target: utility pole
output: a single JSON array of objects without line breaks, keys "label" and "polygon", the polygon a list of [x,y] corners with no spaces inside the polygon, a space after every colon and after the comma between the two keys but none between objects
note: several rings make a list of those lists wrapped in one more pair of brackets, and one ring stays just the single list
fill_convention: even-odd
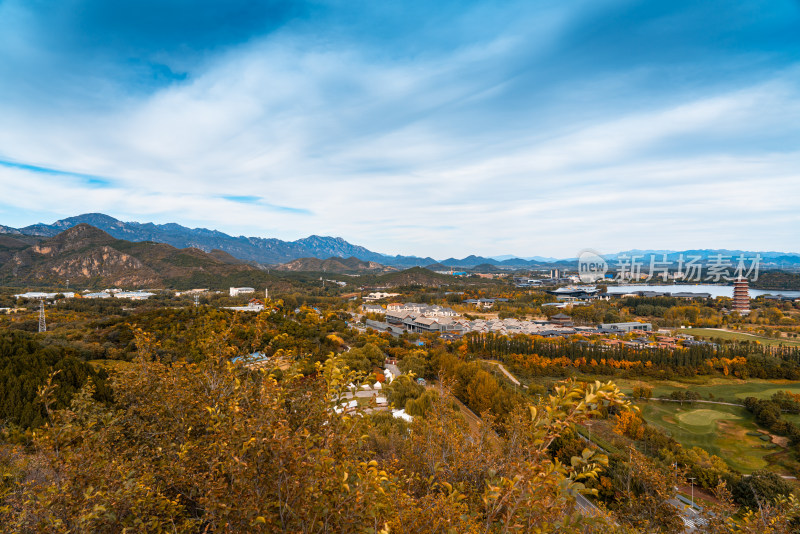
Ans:
[{"label": "utility pole", "polygon": [[40,299],[39,322],[38,330],[41,334],[41,332],[46,332],[46,323],[44,305],[44,299]]},{"label": "utility pole", "polygon": [[693,490],[693,483],[695,479],[694,477],[689,477],[689,479],[691,483],[691,504],[693,509],[694,509]]}]

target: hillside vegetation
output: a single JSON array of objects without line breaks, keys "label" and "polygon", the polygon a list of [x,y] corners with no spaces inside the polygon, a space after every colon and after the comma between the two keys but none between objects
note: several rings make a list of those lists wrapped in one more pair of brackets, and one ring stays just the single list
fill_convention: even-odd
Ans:
[{"label": "hillside vegetation", "polygon": [[29,284],[44,285],[58,285],[69,279],[74,285],[83,285],[89,287],[164,287],[177,279],[200,277],[232,277],[260,273],[257,268],[244,264],[226,253],[219,251],[207,253],[195,248],[179,249],[162,243],[142,242],[132,242],[116,239],[100,230],[84,223],[70,228],[54,237],[29,246],[21,247],[15,238],[6,237],[3,243],[8,248],[14,246],[18,249],[7,257],[0,268],[0,283],[18,286]]},{"label": "hillside vegetation", "polygon": [[301,258],[277,266],[276,270],[293,271],[317,272],[348,273],[377,272],[385,271],[390,269],[374,261],[364,261],[355,257],[343,258],[332,258],[327,259],[311,258]]}]

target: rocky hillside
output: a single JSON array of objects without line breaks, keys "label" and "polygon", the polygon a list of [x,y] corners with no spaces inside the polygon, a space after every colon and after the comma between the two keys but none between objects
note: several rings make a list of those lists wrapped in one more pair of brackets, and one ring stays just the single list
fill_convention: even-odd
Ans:
[{"label": "rocky hillside", "polygon": [[220,250],[210,253],[194,248],[179,249],[163,243],[143,242],[133,242],[117,239],[101,230],[86,224],[79,224],[68,229],[51,238],[32,245],[28,245],[12,236],[1,236],[0,245],[6,248],[5,257],[0,268],[0,283],[17,286],[28,284],[45,285],[60,285],[69,279],[72,286],[103,287],[113,286],[129,288],[146,287],[166,287],[174,280],[195,277],[199,275],[227,276],[261,272],[257,268],[245,264]]},{"label": "rocky hillside", "polygon": [[4,234],[0,233],[0,266],[7,261],[16,253],[40,241],[40,238],[18,234]]}]

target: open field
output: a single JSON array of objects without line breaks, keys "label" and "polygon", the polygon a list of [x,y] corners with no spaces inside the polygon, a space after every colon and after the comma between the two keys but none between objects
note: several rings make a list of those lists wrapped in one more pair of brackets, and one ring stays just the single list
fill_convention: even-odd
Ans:
[{"label": "open field", "polygon": [[736,332],[705,328],[687,328],[685,329],[680,329],[678,333],[683,333],[707,339],[716,338],[726,340],[749,341],[757,341],[763,345],[774,346],[780,345],[793,346],[800,346],[800,342],[792,340],[771,338]]},{"label": "open field", "polygon": [[770,463],[766,457],[782,450],[775,445],[762,440],[756,435],[759,429],[753,421],[753,416],[743,408],[732,406],[710,405],[695,405],[649,401],[638,403],[647,422],[664,430],[685,447],[699,447],[722,458],[733,468],[743,473],[749,473],[757,469],[766,468]]},{"label": "open field", "polygon": [[738,403],[750,396],[762,399],[770,398],[774,394],[782,390],[800,394],[800,382],[785,380],[770,380],[756,379],[742,380],[734,378],[708,377],[697,377],[692,379],[680,380],[647,380],[613,379],[624,393],[631,394],[634,386],[643,385],[653,387],[653,397],[666,397],[673,391],[692,391],[700,394],[703,400],[723,400]]}]

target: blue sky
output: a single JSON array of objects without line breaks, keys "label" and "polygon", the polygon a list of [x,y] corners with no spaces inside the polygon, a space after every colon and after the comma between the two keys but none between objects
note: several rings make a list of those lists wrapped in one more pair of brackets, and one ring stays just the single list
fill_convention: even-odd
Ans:
[{"label": "blue sky", "polygon": [[175,0],[0,0],[0,224],[17,227],[97,210],[124,220],[175,222],[238,234],[295,239],[311,234],[340,236],[376,251],[437,257],[502,254],[568,256],[588,247],[605,253],[633,248],[672,249],[712,248],[800,251],[800,1],[688,1],[392,2],[356,1],[276,2]]}]

